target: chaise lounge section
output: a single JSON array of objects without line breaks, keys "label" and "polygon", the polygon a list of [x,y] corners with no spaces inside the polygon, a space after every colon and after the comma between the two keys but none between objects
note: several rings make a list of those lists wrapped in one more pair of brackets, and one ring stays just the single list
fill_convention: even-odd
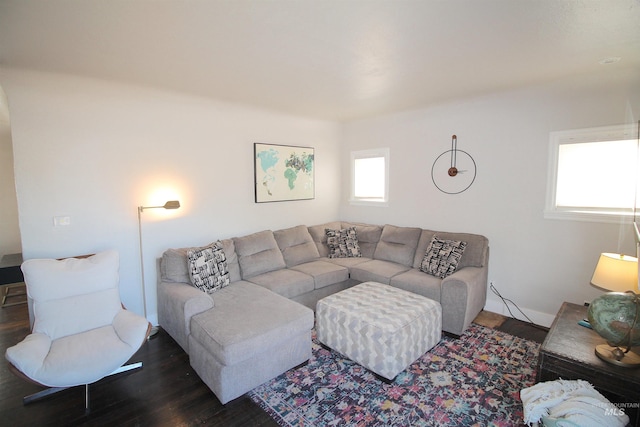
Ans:
[{"label": "chaise lounge section", "polygon": [[[381,283],[418,294],[440,303],[442,307],[442,331],[460,336],[482,309],[486,300],[489,250],[487,238],[476,234],[439,232],[417,228],[335,221],[309,227],[302,225],[276,231],[264,230],[245,236],[222,240],[217,243],[224,254],[224,270],[229,284],[211,293],[206,293],[193,286],[187,254],[197,248],[168,249],[159,261],[158,306],[159,323],[181,346],[189,355],[192,366],[223,404],[238,397],[260,384],[308,360],[311,355],[311,330],[314,324],[314,311],[319,300],[360,283],[369,281]],[[433,249],[434,238],[440,241],[463,242],[462,251],[445,253],[458,261],[444,278],[425,273],[425,254]],[[349,247],[349,256],[335,252]]]}]

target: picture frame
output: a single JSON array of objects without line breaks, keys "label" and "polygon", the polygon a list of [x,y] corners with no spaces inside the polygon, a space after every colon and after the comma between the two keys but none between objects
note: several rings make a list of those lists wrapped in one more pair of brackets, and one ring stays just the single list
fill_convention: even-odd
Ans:
[{"label": "picture frame", "polygon": [[254,143],[254,167],[255,203],[280,202],[284,201],[307,200],[315,198],[315,151],[313,147],[283,145],[260,143]]}]

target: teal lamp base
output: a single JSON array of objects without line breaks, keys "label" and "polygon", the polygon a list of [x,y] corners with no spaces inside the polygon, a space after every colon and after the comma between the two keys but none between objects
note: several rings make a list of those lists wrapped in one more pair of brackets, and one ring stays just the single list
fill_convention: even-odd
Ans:
[{"label": "teal lamp base", "polygon": [[640,309],[640,295],[629,291],[624,293],[618,292],[611,292],[603,295],[593,300],[589,307],[588,314],[588,319],[593,329],[610,344],[614,344],[614,346],[602,344],[596,346],[595,353],[601,360],[614,365],[627,368],[640,368],[640,355],[632,350],[640,348]]}]

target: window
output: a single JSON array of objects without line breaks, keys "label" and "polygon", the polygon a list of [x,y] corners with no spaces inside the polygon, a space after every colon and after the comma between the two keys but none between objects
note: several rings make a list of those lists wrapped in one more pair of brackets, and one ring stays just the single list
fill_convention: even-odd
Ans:
[{"label": "window", "polygon": [[549,180],[545,213],[545,218],[609,221],[616,221],[633,215],[639,173],[638,164],[638,140],[631,126],[620,125],[608,127],[556,132],[550,133],[550,159]]},{"label": "window", "polygon": [[366,204],[371,205],[386,206],[388,201],[389,167],[389,148],[377,149],[351,152],[351,195],[350,202],[353,204]]}]

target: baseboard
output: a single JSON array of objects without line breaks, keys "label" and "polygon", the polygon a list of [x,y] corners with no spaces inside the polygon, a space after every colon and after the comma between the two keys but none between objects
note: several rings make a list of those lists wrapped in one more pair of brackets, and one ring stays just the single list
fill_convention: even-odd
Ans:
[{"label": "baseboard", "polygon": [[[496,301],[488,299],[484,307],[484,310],[500,314],[508,317],[514,317],[519,320],[528,321],[514,306],[510,306],[513,316],[509,312],[503,301]],[[519,307],[535,324],[546,327],[550,327],[555,318],[555,314],[552,315],[547,313],[540,312],[523,307]]]}]

